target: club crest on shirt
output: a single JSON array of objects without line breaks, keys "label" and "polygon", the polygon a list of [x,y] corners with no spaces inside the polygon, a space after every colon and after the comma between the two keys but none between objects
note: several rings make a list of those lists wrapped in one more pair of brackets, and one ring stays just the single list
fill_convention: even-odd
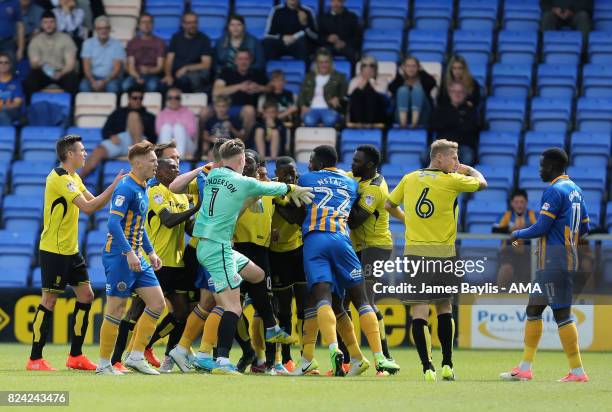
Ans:
[{"label": "club crest on shirt", "polygon": [[159,205],[161,205],[163,201],[163,198],[161,194],[155,194],[153,197],[154,201]]},{"label": "club crest on shirt", "polygon": [[365,201],[366,205],[371,206],[373,205],[374,201],[374,197],[370,195],[368,195],[365,197]]},{"label": "club crest on shirt", "polygon": [[546,202],[542,205],[541,209],[545,211],[548,211],[550,207],[550,204]]},{"label": "club crest on shirt", "polygon": [[76,187],[75,182],[69,182],[67,185],[67,189],[71,192],[75,192],[77,191]]},{"label": "club crest on shirt", "polygon": [[125,198],[126,197],[122,195],[118,195],[115,199],[115,206],[120,207],[124,204]]}]

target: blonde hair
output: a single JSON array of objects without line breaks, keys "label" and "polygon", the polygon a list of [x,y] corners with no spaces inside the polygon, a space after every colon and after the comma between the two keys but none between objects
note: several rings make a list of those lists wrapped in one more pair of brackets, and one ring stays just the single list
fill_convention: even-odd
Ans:
[{"label": "blonde hair", "polygon": [[440,139],[435,141],[431,144],[430,151],[430,159],[432,160],[439,154],[444,154],[450,150],[458,150],[458,143],[444,139]]},{"label": "blonde hair", "polygon": [[330,68],[329,69],[329,73],[333,73],[334,69],[333,57],[329,50],[323,47],[320,47],[316,52],[314,66],[314,71],[317,75],[318,73],[318,58],[320,57],[324,57],[328,59],[329,59]]},{"label": "blonde hair", "polygon": [[219,149],[219,152],[221,159],[226,160],[240,154],[244,154],[245,150],[245,146],[241,139],[231,139],[222,144]]},{"label": "blonde hair", "polygon": [[[474,80],[472,75],[468,67],[466,60],[462,56],[458,55],[452,56],[447,65],[444,78],[444,89],[448,95],[448,89],[452,83],[461,82],[464,86],[467,95],[472,95],[474,88]],[[458,63],[462,65],[464,70],[464,75],[462,80],[457,80],[453,78],[452,67],[454,63]]]},{"label": "blonde hair", "polygon": [[156,146],[152,143],[148,141],[142,141],[142,142],[135,144],[129,148],[128,155],[128,159],[130,162],[136,157],[145,155],[150,152],[154,152]]}]

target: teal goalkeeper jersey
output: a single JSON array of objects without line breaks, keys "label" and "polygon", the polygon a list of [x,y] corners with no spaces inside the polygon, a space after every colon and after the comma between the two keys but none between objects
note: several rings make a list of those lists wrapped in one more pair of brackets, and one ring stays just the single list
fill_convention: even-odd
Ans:
[{"label": "teal goalkeeper jersey", "polygon": [[219,242],[230,242],[234,234],[236,223],[245,200],[250,197],[265,196],[276,196],[285,195],[288,191],[288,184],[273,182],[261,182],[253,178],[243,176],[228,167],[222,167],[211,170],[207,178],[201,207],[197,215],[193,235],[199,238],[205,238]]}]

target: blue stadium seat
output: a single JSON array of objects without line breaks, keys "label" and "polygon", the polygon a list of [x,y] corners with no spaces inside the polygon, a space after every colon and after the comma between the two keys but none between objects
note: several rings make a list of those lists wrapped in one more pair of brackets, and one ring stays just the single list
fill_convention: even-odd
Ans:
[{"label": "blue stadium seat", "polygon": [[537,53],[538,41],[538,32],[504,30],[499,33],[498,44],[498,50],[499,62],[507,64],[523,64],[532,65],[535,59]]},{"label": "blue stadium seat", "polygon": [[5,259],[5,256],[0,256],[0,265],[2,265],[3,273],[0,277],[0,288],[20,288],[28,286],[29,273],[30,271],[29,264],[25,267],[24,265],[16,266],[16,258]]},{"label": "blue stadium seat", "polygon": [[583,97],[606,98],[612,98],[612,69],[609,64],[601,65],[588,64],[583,66]]},{"label": "blue stadium seat", "polygon": [[4,172],[5,175],[12,159],[16,145],[16,129],[12,126],[0,126],[0,172]]},{"label": "blue stadium seat", "polygon": [[541,13],[538,2],[531,0],[504,0],[503,28],[506,30],[515,30],[537,32],[539,28]]},{"label": "blue stadium seat", "polygon": [[382,145],[382,131],[378,129],[344,129],[341,134],[340,151],[341,157],[345,162],[351,159],[354,151],[359,146],[365,144],[371,144],[375,146],[380,150]]},{"label": "blue stadium seat", "polygon": [[112,161],[108,161],[104,164],[103,175],[103,186],[105,187],[111,184],[117,174],[123,169],[126,174],[130,169],[129,163],[126,161],[114,160],[110,160]]},{"label": "blue stadium seat", "polygon": [[543,46],[542,53],[544,62],[550,64],[570,64],[575,65],[579,64],[582,47],[582,36],[580,32],[576,31],[545,31],[543,37]]},{"label": "blue stadium seat", "polygon": [[[481,239],[462,239],[458,249],[458,253],[461,259],[475,261],[480,260],[484,260],[484,269],[482,272],[478,271],[474,271],[470,273],[466,272],[462,280],[472,285],[481,285],[487,283],[495,283],[497,278],[498,262],[498,254],[501,242],[499,240]],[[476,224],[472,225],[473,229],[469,232],[476,233],[491,233],[491,226],[484,224]]]},{"label": "blue stadium seat", "polygon": [[414,5],[414,27],[418,29],[437,30],[448,31],[452,19],[453,11],[453,4],[452,0],[415,0]]},{"label": "blue stadium seat", "polygon": [[489,0],[460,0],[459,4],[458,21],[460,29],[465,30],[493,31],[496,26],[497,15],[498,11],[498,2]]},{"label": "blue stadium seat", "polygon": [[596,31],[589,34],[588,50],[589,62],[595,64],[608,64],[612,63],[612,32],[610,31],[602,32],[604,31]]},{"label": "blue stadium seat", "polygon": [[530,91],[532,75],[531,66],[525,65],[514,65],[498,63],[493,66],[492,73],[492,94],[499,97],[520,98],[524,98],[528,96]]},{"label": "blue stadium seat", "polygon": [[[35,231],[22,231],[0,230],[0,255],[17,255],[29,257],[33,256],[35,251],[34,248],[36,244],[36,238],[38,237],[39,233]],[[7,267],[3,266],[3,270],[7,269]]]},{"label": "blue stadium seat", "polygon": [[446,31],[413,29],[408,32],[406,51],[410,54],[413,55],[422,61],[443,62],[446,53],[448,40],[448,34]]},{"label": "blue stadium seat", "polygon": [[612,201],[608,201],[606,205],[606,212],[605,225],[605,229],[609,232],[611,232],[612,228]]},{"label": "blue stadium seat", "polygon": [[532,99],[531,118],[531,129],[535,131],[558,132],[566,132],[570,124],[572,111],[572,99],[552,99],[537,97]]},{"label": "blue stadium seat", "polygon": [[402,39],[402,35],[401,31],[386,28],[378,29],[371,28],[364,31],[364,41],[390,41],[394,43],[399,43],[401,46]]},{"label": "blue stadium seat", "polygon": [[571,98],[576,94],[577,76],[577,66],[565,65],[542,64],[538,66],[537,77],[537,94],[542,97],[551,98]]},{"label": "blue stadium seat", "polygon": [[168,42],[173,34],[177,32],[180,28],[180,16],[157,16],[155,19],[154,30],[154,34]]},{"label": "blue stadium seat", "polygon": [[303,162],[296,162],[297,170],[298,168],[298,173],[299,175],[303,175],[309,172],[308,168],[308,164]]},{"label": "blue stadium seat", "polygon": [[27,140],[22,142],[20,149],[20,156],[23,160],[28,161],[39,161],[49,163],[55,162],[57,159],[56,155],[55,146],[50,144],[46,141],[37,141]]},{"label": "blue stadium seat", "polygon": [[29,231],[38,229],[42,220],[43,206],[43,196],[29,196],[12,194],[4,197],[3,204],[2,224],[8,229],[13,230],[25,230]]},{"label": "blue stadium seat", "polygon": [[415,164],[405,164],[401,165],[387,164],[383,165],[381,171],[388,185],[390,191],[397,186],[400,181],[404,175],[413,171],[421,168],[421,163]]},{"label": "blue stadium seat", "polygon": [[38,102],[47,102],[52,103],[59,106],[62,115],[64,119],[69,119],[71,112],[71,95],[68,93],[46,92],[37,92],[32,94],[31,100],[31,104]]},{"label": "blue stadium seat", "polygon": [[368,16],[369,27],[376,29],[393,29],[401,31],[405,28],[408,11],[408,2],[399,2],[391,0],[385,1],[384,2],[379,0],[370,4],[369,17]]},{"label": "blue stadium seat", "polygon": [[475,225],[486,225],[488,229],[487,233],[491,233],[491,228],[494,223],[498,221],[500,215],[506,210],[507,206],[505,199],[504,200],[490,201],[478,201],[472,200],[467,202],[467,210],[465,216],[465,223],[469,233],[471,232]]},{"label": "blue stadium seat", "polygon": [[366,39],[363,44],[362,49],[364,55],[369,55],[375,57],[379,61],[388,61],[397,62],[399,59],[399,53],[401,49],[401,39],[395,39],[389,38],[385,40],[376,40]]},{"label": "blue stadium seat", "polygon": [[492,31],[481,30],[479,31],[458,30],[454,32],[453,39],[453,50],[455,54],[459,54],[463,56],[469,64],[487,64],[489,61],[493,46],[493,40]]},{"label": "blue stadium seat", "polygon": [[191,10],[198,14],[199,17],[208,16],[219,16],[227,18],[230,9],[229,4],[219,3],[207,3],[195,4],[192,0],[191,5]]},{"label": "blue stadium seat", "polygon": [[102,140],[102,128],[88,128],[74,127],[70,127],[66,130],[66,134],[73,134],[81,136],[83,140],[84,145],[88,151],[92,151]]},{"label": "blue stadium seat", "polygon": [[555,147],[564,148],[565,144],[565,133],[551,133],[530,131],[525,134],[524,143],[524,154],[526,163],[535,167],[539,166],[539,161],[541,153],[548,148]]},{"label": "blue stadium seat", "polygon": [[607,170],[602,168],[570,166],[567,171],[568,174],[573,181],[584,191],[588,190],[599,191],[603,197],[606,186],[606,176]]},{"label": "blue stadium seat", "polygon": [[523,128],[523,124],[525,116],[525,99],[493,97],[489,97],[487,101],[485,117],[490,126],[490,130],[500,132],[520,132]]},{"label": "blue stadium seat", "polygon": [[55,164],[54,162],[26,161],[15,161],[12,165],[12,187],[13,191],[18,191],[20,186],[44,186],[47,176]]},{"label": "blue stadium seat", "polygon": [[62,135],[62,128],[58,127],[46,126],[25,126],[21,131],[21,142],[30,141],[40,141],[51,142],[55,143]]},{"label": "blue stadium seat", "polygon": [[480,164],[490,166],[514,166],[519,152],[519,143],[520,137],[519,133],[485,131],[480,133],[480,139],[478,148],[479,152],[479,160]]},{"label": "blue stadium seat", "polygon": [[0,126],[0,141],[4,141],[13,142],[13,144],[16,140],[16,131],[15,127],[11,126]]},{"label": "blue stadium seat", "polygon": [[93,255],[101,255],[107,240],[107,232],[105,231],[94,230],[87,233],[86,240],[86,246],[85,251],[88,258]]},{"label": "blue stadium seat", "polygon": [[480,171],[486,178],[488,185],[487,190],[477,192],[473,195],[475,200],[483,200],[487,201],[498,200],[502,200],[506,199],[510,191],[514,185],[514,166],[499,166],[479,165],[475,168]]},{"label": "blue stadium seat", "polygon": [[[340,73],[344,74],[346,78],[347,83],[349,82],[352,77],[352,71],[351,64],[349,61],[336,58],[333,61],[334,69]],[[383,58],[381,58],[377,57],[377,53],[372,55],[377,58],[380,61],[387,61]]]},{"label": "blue stadium seat", "polygon": [[611,145],[610,134],[604,133],[574,132],[571,137],[571,147],[570,151],[572,164],[576,166],[588,166],[606,168],[609,162],[609,156],[611,149]]},{"label": "blue stadium seat", "polygon": [[612,31],[612,2],[603,0],[599,0],[594,2],[593,24],[595,30],[598,30],[610,32]]},{"label": "blue stadium seat", "polygon": [[481,86],[481,95],[485,94],[482,92],[488,83],[488,64],[469,63],[469,68],[472,75],[474,79],[478,81]]},{"label": "blue stadium seat", "polygon": [[531,165],[525,165],[520,168],[519,173],[519,180],[518,187],[527,191],[528,195],[528,207],[534,210],[539,210],[540,206],[541,196],[545,188],[548,187],[549,183],[542,182],[540,177],[538,168]]},{"label": "blue stadium seat", "polygon": [[181,16],[184,11],[184,3],[172,4],[167,3],[162,5],[158,4],[151,4],[150,5],[148,1],[144,10],[152,15],[156,19],[161,16]]},{"label": "blue stadium seat", "polygon": [[[199,15],[198,18],[198,26],[199,30],[207,35],[213,42],[221,37],[226,23],[227,17],[222,15]],[[245,16],[245,23],[247,24],[247,28],[251,29],[246,18]]]},{"label": "blue stadium seat", "polygon": [[427,134],[425,130],[390,129],[387,136],[387,162],[398,165],[407,164],[411,164],[415,165],[421,163],[421,156],[427,148]]},{"label": "blue stadium seat", "polygon": [[279,70],[283,71],[287,85],[295,85],[299,88],[304,79],[305,75],[305,65],[303,61],[299,60],[271,60],[267,62],[266,69],[268,76],[275,70]]},{"label": "blue stadium seat", "polygon": [[610,133],[612,130],[612,99],[589,98],[583,97],[578,100],[576,112],[576,122],[578,130],[590,132],[599,132]]}]

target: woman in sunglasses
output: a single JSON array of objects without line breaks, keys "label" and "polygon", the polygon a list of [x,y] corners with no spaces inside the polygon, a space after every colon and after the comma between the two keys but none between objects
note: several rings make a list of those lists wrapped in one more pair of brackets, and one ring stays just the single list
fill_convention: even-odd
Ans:
[{"label": "woman in sunglasses", "polygon": [[169,89],[166,95],[166,101],[165,108],[158,115],[156,119],[156,131],[159,137],[157,143],[167,143],[174,140],[181,158],[191,159],[197,146],[197,125],[196,118],[192,111],[181,104],[181,90],[173,87]]},{"label": "woman in sunglasses", "polygon": [[378,78],[378,61],[373,57],[369,56],[365,56],[360,60],[359,72],[351,81],[348,88],[349,102],[349,117],[347,125],[350,127],[383,127],[385,121],[386,109],[388,101],[385,96],[388,88],[388,82],[382,78]]}]

